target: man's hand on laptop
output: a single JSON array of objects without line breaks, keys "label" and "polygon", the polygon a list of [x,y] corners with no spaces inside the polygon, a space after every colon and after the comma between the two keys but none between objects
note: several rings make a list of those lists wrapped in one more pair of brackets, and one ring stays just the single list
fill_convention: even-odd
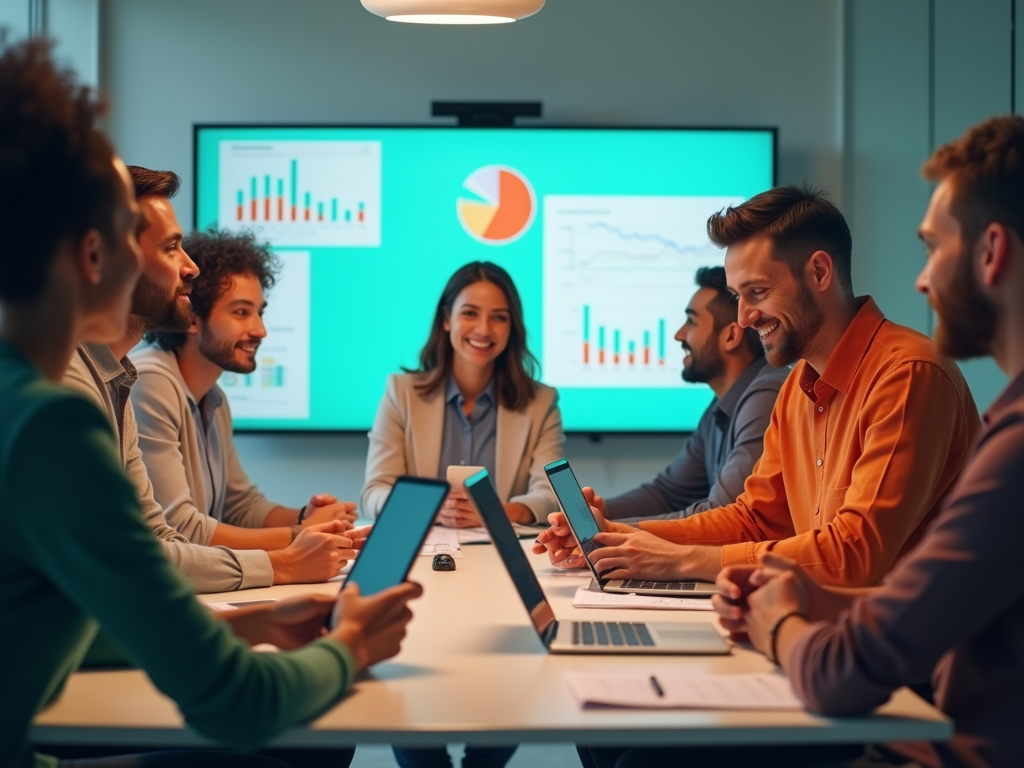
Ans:
[{"label": "man's hand on laptop", "polygon": [[[532,548],[533,552],[537,554],[547,553],[552,566],[565,569],[585,567],[586,563],[577,541],[562,512],[556,512],[548,516],[550,528],[540,533]],[[604,515],[605,508],[604,501],[589,486],[582,490],[601,531],[610,531],[627,532],[636,530],[631,526],[607,521]]]},{"label": "man's hand on laptop", "polygon": [[593,540],[602,546],[592,551],[590,557],[598,572],[606,579],[637,579],[671,581],[680,581],[690,579],[713,581],[721,568],[721,547],[682,545],[673,543],[645,531],[625,526],[628,531],[612,530],[598,534]]}]

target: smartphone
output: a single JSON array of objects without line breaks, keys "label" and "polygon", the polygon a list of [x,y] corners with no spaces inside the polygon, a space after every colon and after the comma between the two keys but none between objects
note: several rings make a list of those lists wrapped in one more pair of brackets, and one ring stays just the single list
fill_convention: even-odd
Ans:
[{"label": "smartphone", "polygon": [[453,491],[465,492],[465,481],[469,478],[485,469],[481,466],[453,465],[448,465],[446,472],[446,479]]},{"label": "smartphone", "polygon": [[[405,581],[433,521],[449,491],[449,484],[442,480],[405,476],[397,479],[345,582],[357,584],[363,597],[373,595]],[[329,616],[327,625],[330,630],[335,624],[336,608]]]}]

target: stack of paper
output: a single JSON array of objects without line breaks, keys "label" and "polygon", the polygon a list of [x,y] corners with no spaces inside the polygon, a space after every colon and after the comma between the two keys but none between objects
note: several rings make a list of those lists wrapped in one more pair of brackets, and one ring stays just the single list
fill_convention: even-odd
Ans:
[{"label": "stack of paper", "polygon": [[579,706],[599,705],[637,708],[743,710],[803,710],[803,706],[792,691],[789,681],[781,675],[771,674],[704,675],[698,676],[672,675],[613,674],[578,672],[567,672],[564,677]]},{"label": "stack of paper", "polygon": [[430,529],[419,553],[420,556],[433,556],[439,554],[447,554],[454,558],[461,558],[462,554],[460,549],[457,529],[447,528],[442,526],[434,525]]},{"label": "stack of paper", "polygon": [[592,587],[581,587],[577,589],[572,604],[575,608],[610,608],[633,609],[682,610],[697,610],[708,611],[712,610],[711,600],[704,598],[689,598],[609,593],[594,591]]},{"label": "stack of paper", "polygon": [[[459,544],[468,544],[491,543],[491,537],[487,529],[483,526],[479,527],[461,528],[457,529]],[[536,527],[513,523],[513,528],[518,538],[522,539],[524,538],[529,539],[534,538],[544,529]]]}]

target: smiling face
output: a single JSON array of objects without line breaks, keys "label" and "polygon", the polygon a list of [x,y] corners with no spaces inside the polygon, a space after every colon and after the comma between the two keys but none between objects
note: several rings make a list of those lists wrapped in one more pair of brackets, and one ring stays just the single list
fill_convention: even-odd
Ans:
[{"label": "smiling face", "polygon": [[231,277],[232,282],[213,306],[207,319],[197,318],[193,327],[198,336],[197,341],[199,350],[208,360],[226,371],[245,374],[252,373],[256,367],[256,355],[259,345],[267,334],[262,318],[266,305],[261,284],[255,276],[247,274],[238,274]]},{"label": "smiling face", "polygon": [[757,235],[730,246],[726,254],[725,265],[729,286],[738,296],[738,324],[744,328],[751,327],[758,333],[769,365],[780,367],[792,364],[805,355],[825,316],[807,283],[808,276],[795,276],[787,263],[773,257],[770,239],[764,235]]},{"label": "smiling face", "polygon": [[145,330],[183,331],[191,325],[193,313],[189,297],[192,281],[198,273],[198,268],[182,248],[182,232],[173,207],[167,198],[155,195],[144,195],[139,202],[141,214],[146,226],[138,238],[143,258],[143,271],[132,299],[132,314],[136,316]]},{"label": "smiling face", "polygon": [[962,227],[950,210],[954,190],[948,176],[935,189],[918,232],[926,248],[927,261],[916,283],[918,290],[925,293],[939,320],[935,330],[935,342],[939,350],[946,354],[962,359],[990,355],[999,320],[998,309],[981,288],[974,264],[974,244],[964,242]]},{"label": "smiling face", "polygon": [[686,309],[687,320],[676,333],[674,338],[679,341],[686,354],[683,360],[682,377],[684,381],[695,383],[706,383],[721,375],[725,366],[719,348],[719,331],[715,331],[715,318],[708,308],[710,303],[718,297],[718,291],[712,288],[701,288],[692,297]]},{"label": "smiling face", "polygon": [[488,281],[481,280],[466,286],[456,297],[449,317],[444,321],[444,328],[448,335],[454,353],[453,364],[456,370],[460,368],[493,368],[495,361],[507,347],[511,332],[511,317],[507,299],[500,287]]}]

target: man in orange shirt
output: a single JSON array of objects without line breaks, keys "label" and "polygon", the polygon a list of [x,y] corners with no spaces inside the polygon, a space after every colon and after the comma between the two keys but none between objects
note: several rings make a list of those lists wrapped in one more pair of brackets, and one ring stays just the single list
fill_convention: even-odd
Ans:
[{"label": "man in orange shirt", "polygon": [[[980,426],[977,410],[962,374],[951,360],[936,353],[928,337],[886,320],[872,298],[854,296],[851,277],[852,238],[842,213],[817,191],[783,185],[712,216],[707,229],[712,242],[728,248],[725,263],[729,288],[738,298],[738,324],[756,329],[772,366],[796,365],[781,390],[764,440],[764,452],[735,503],[681,520],[641,522],[639,528],[603,520],[603,499],[586,488],[603,530],[594,540],[603,545],[590,556],[608,579],[713,580],[724,566],[755,563],[759,553],[771,551],[797,561],[820,583],[839,586],[877,585],[902,553],[913,547],[956,479]],[[533,549],[561,565],[583,564],[562,513],[555,513]]]}]

